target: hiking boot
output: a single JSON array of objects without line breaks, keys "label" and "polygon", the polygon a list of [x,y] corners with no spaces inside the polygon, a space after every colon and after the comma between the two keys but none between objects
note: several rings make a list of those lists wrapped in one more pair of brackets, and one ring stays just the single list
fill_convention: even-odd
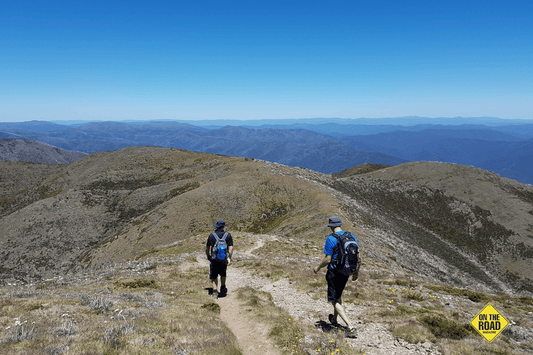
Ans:
[{"label": "hiking boot", "polygon": [[328,317],[329,322],[334,326],[336,327],[340,325],[339,324],[335,319],[334,321],[334,316],[333,314],[329,314]]},{"label": "hiking boot", "polygon": [[345,336],[348,338],[357,338],[357,330],[354,328],[346,328],[345,332]]},{"label": "hiking boot", "polygon": [[222,288],[221,286],[220,296],[225,296],[227,295],[227,291],[228,291],[226,287],[224,285]]}]

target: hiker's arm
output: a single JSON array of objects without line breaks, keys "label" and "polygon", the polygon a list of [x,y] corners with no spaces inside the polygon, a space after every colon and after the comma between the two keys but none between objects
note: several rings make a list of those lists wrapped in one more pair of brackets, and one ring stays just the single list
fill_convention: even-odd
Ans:
[{"label": "hiker's arm", "polygon": [[322,268],[328,265],[331,261],[332,256],[330,255],[326,255],[326,253],[323,259],[319,265],[313,268],[314,273],[316,274]]},{"label": "hiker's arm", "polygon": [[231,262],[233,251],[233,246],[229,246],[228,249],[228,253],[227,264],[228,266]]}]

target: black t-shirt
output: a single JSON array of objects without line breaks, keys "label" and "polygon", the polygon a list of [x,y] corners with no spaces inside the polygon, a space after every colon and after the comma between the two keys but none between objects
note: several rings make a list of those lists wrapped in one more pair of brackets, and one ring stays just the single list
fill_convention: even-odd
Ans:
[{"label": "black t-shirt", "polygon": [[[226,240],[226,243],[227,247],[233,246],[233,242],[231,234],[229,232],[225,232],[222,230],[217,230],[213,233],[216,233],[219,238],[223,238],[221,237],[226,233],[228,234],[225,240]],[[206,246],[211,248],[216,244],[216,240],[214,236],[211,234],[210,234],[207,240]]]}]

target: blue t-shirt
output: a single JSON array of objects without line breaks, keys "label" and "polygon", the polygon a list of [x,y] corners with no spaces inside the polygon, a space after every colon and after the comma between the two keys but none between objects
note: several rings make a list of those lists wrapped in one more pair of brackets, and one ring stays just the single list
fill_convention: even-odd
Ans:
[{"label": "blue t-shirt", "polygon": [[[329,235],[326,240],[324,248],[324,254],[327,255],[331,255],[333,260],[331,261],[336,260],[338,252],[337,249],[337,239],[334,235]],[[341,234],[348,233],[345,231],[338,231],[340,232],[336,232],[336,234]],[[350,233],[356,242],[357,243],[358,243],[356,238],[355,237],[352,233],[348,232],[349,233]],[[333,267],[330,262],[329,268],[333,268]]]}]

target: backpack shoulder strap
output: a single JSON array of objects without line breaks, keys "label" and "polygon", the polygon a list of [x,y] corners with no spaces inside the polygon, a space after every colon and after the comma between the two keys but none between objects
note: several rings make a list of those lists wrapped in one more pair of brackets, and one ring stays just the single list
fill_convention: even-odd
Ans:
[{"label": "backpack shoulder strap", "polygon": [[227,232],[225,232],[223,236],[221,236],[223,237],[219,239],[226,241],[225,240],[229,233]]},{"label": "backpack shoulder strap", "polygon": [[217,242],[222,238],[219,238],[216,232],[213,232],[212,234],[214,237],[216,242]]},{"label": "backpack shoulder strap", "polygon": [[347,243],[349,244],[354,243],[359,247],[358,243],[355,237],[352,232],[347,231],[343,231],[344,233],[342,234],[332,233],[332,237],[333,235],[337,240],[337,245],[339,245],[342,243]]},{"label": "backpack shoulder strap", "polygon": [[[331,233],[333,234],[329,234],[332,236],[336,239],[336,243],[334,247],[333,245],[333,251],[332,249],[333,255],[334,255],[339,252],[340,244],[341,242],[340,235],[335,232]],[[332,260],[333,262],[333,259]]]},{"label": "backpack shoulder strap", "polygon": [[346,232],[347,233],[351,234],[349,233],[351,232],[343,231],[344,233],[341,234],[336,232],[332,233],[331,235],[337,239],[337,240],[341,240],[339,239],[343,236],[346,236]]}]

